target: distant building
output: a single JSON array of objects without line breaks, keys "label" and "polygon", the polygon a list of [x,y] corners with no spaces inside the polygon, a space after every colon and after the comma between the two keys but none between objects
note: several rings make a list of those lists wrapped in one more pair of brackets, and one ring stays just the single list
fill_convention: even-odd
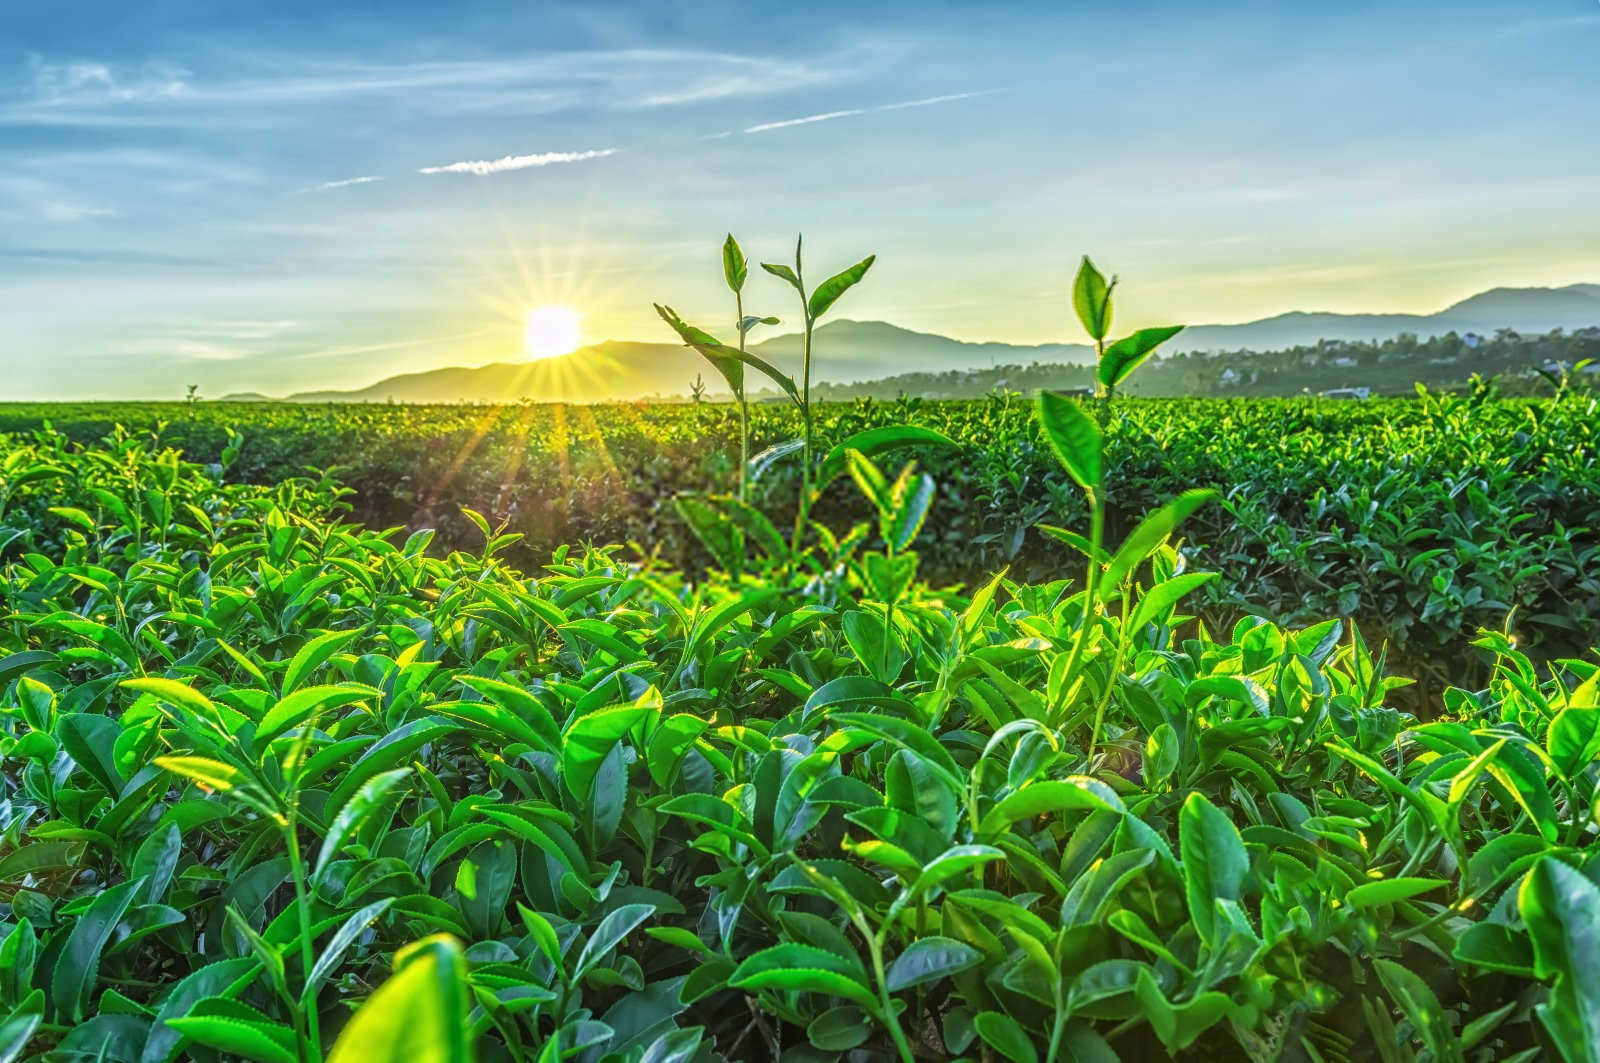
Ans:
[{"label": "distant building", "polygon": [[1355,358],[1348,356],[1338,356],[1331,359],[1331,364],[1336,367],[1343,368],[1353,368],[1358,364]]},{"label": "distant building", "polygon": [[1226,384],[1233,384],[1238,380],[1239,374],[1231,367],[1225,367],[1219,376],[1219,383]]},{"label": "distant building", "polygon": [[1437,366],[1452,365],[1458,362],[1458,356],[1442,356],[1431,358],[1429,364]]},{"label": "distant building", "polygon": [[1322,397],[1331,399],[1364,401],[1370,398],[1372,389],[1368,386],[1352,386],[1326,390],[1320,393]]},{"label": "distant building", "polygon": [[1483,341],[1483,337],[1473,332],[1468,332],[1462,338],[1463,344],[1470,349],[1477,349]]}]

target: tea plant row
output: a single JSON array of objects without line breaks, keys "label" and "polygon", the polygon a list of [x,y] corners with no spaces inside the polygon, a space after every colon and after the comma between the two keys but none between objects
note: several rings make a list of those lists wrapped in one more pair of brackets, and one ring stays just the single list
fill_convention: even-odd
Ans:
[{"label": "tea plant row", "polygon": [[[1215,583],[1169,545],[1179,521],[1217,503],[1187,492],[1121,537],[1101,517],[1059,532],[1058,579],[995,578],[966,593],[942,591],[918,578],[919,548],[936,526],[933,479],[853,448],[817,469],[867,498],[869,530],[812,528],[799,557],[751,523],[774,557],[700,578],[615,547],[563,551],[530,572],[501,560],[513,538],[481,518],[478,547],[430,556],[427,531],[403,539],[342,522],[337,484],[307,477],[248,487],[129,437],[81,450],[13,437],[3,443],[0,657],[0,1059],[491,1059],[678,1060],[1251,1058],[1257,1060],[1600,1059],[1600,863],[1594,845],[1600,765],[1600,668],[1574,658],[1543,674],[1500,635],[1479,639],[1496,664],[1486,684],[1447,691],[1448,718],[1421,724],[1391,706],[1400,686],[1359,630],[1331,620],[1299,627],[1246,619],[1219,636],[1186,617],[1185,598]],[[1111,476],[1093,417],[1064,399],[1044,404],[1044,434],[1074,489],[1096,501]]]}]

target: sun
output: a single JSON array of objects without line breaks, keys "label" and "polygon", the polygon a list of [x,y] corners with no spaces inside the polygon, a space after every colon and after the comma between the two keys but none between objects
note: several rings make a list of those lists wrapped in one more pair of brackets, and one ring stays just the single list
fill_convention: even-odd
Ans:
[{"label": "sun", "polygon": [[579,314],[573,310],[560,305],[543,305],[528,311],[525,326],[525,353],[530,360],[539,360],[567,354],[577,348],[580,342]]}]

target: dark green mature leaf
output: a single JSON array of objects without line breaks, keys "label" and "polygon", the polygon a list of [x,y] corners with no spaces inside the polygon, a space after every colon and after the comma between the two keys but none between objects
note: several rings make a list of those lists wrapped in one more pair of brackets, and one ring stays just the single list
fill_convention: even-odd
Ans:
[{"label": "dark green mature leaf", "polygon": [[1049,391],[1042,391],[1038,397],[1039,419],[1049,444],[1073,480],[1086,490],[1092,492],[1098,489],[1102,475],[1101,436],[1099,428],[1077,403]]},{"label": "dark green mature leaf", "polygon": [[846,1004],[830,1009],[817,1016],[807,1027],[807,1037],[813,1047],[825,1052],[841,1053],[860,1046],[868,1040],[872,1031],[869,1016],[859,1006]]},{"label": "dark green mature leaf", "polygon": [[563,775],[573,794],[587,794],[602,761],[615,745],[642,723],[659,715],[659,708],[651,704],[616,705],[579,717],[569,725],[563,737],[564,744],[561,759]]},{"label": "dark green mature leaf", "polygon": [[969,945],[947,937],[934,936],[917,939],[895,959],[888,969],[886,983],[890,992],[896,992],[930,983],[968,969],[980,961],[982,953]]},{"label": "dark green mature leaf", "polygon": [[134,898],[143,887],[144,879],[134,879],[113,886],[99,893],[75,922],[57,959],[50,983],[52,1005],[72,1023],[81,1022],[86,1016],[90,997],[97,982],[101,953]]},{"label": "dark green mature leaf", "polygon": [[680,494],[673,497],[673,503],[679,514],[719,566],[728,571],[736,571],[744,559],[744,540],[739,526],[726,519],[724,514],[705,499],[694,495]]},{"label": "dark green mature leaf", "polygon": [[844,676],[830,681],[817,688],[805,703],[804,710],[807,715],[826,709],[831,709],[840,706],[856,706],[879,707],[905,703],[905,699],[893,688],[879,680],[866,676]]},{"label": "dark green mature leaf", "polygon": [[341,808],[331,822],[316,860],[313,881],[320,881],[346,841],[385,800],[390,792],[412,772],[410,768],[400,768],[380,773],[366,780]]},{"label": "dark green mature leaf", "polygon": [[235,1056],[264,1063],[299,1063],[299,1057],[293,1046],[293,1031],[288,1027],[260,1018],[244,1018],[232,1015],[191,1015],[168,1020],[168,1025],[190,1041]]},{"label": "dark green mature leaf", "polygon": [[363,633],[358,630],[329,632],[309,641],[297,651],[286,669],[282,683],[282,693],[286,696],[294,692],[323,664],[341,649]]},{"label": "dark green mature leaf", "polygon": [[1039,1058],[1031,1040],[1017,1021],[996,1011],[983,1011],[974,1018],[973,1025],[984,1042],[1006,1059],[1016,1063],[1038,1063]]},{"label": "dark green mature leaf", "polygon": [[1463,1057],[1459,1043],[1450,1028],[1448,1017],[1433,991],[1422,978],[1402,965],[1386,959],[1376,959],[1374,965],[1385,987],[1428,1050],[1432,1059],[1445,1063],[1461,1063]]},{"label": "dark green mature leaf", "polygon": [[1537,1008],[1541,1020],[1568,1059],[1588,1063],[1600,1058],[1600,886],[1552,856],[1539,861],[1524,880],[1518,894],[1518,905],[1533,945],[1537,976],[1554,982],[1550,1000]]},{"label": "dark green mature leaf", "polygon": [[1179,815],[1179,852],[1188,906],[1195,927],[1203,941],[1213,945],[1218,938],[1216,902],[1220,900],[1237,901],[1242,897],[1244,880],[1249,868],[1249,857],[1238,830],[1222,811],[1200,792],[1192,792],[1186,800]]},{"label": "dark green mature leaf", "polygon": [[44,993],[36,988],[22,1000],[0,1022],[0,1063],[10,1063],[21,1058],[43,1018],[44,1006]]},{"label": "dark green mature leaf", "polygon": [[1561,711],[1551,723],[1547,737],[1547,748],[1549,755],[1565,778],[1574,778],[1600,757],[1600,708],[1569,706]]},{"label": "dark green mature leaf", "polygon": [[657,910],[654,904],[629,904],[617,908],[603,919],[579,954],[573,968],[573,979],[577,980],[602,961],[617,947],[630,931],[639,926]]},{"label": "dark green mature leaf", "polygon": [[259,962],[249,957],[240,957],[211,963],[192,972],[177,982],[157,1012],[140,1058],[140,1063],[165,1063],[174,1058],[182,1042],[181,1032],[167,1024],[168,1020],[185,1016],[201,999],[233,996],[242,991],[250,981],[254,980],[260,970]]},{"label": "dark green mature leaf", "polygon": [[1101,594],[1108,595],[1117,588],[1158,548],[1162,545],[1179,525],[1203,505],[1217,497],[1219,493],[1211,489],[1193,489],[1185,492],[1153,513],[1144,518],[1113,555],[1102,579]]},{"label": "dark green mature leaf", "polygon": [[58,721],[56,735],[62,746],[79,766],[87,772],[113,797],[121,795],[125,782],[116,766],[113,746],[122,730],[115,721],[106,716],[81,713],[62,715]]},{"label": "dark green mature leaf", "polygon": [[904,447],[917,446],[942,447],[959,447],[958,443],[942,433],[925,427],[909,425],[888,425],[856,432],[831,448],[819,466],[815,482],[819,491],[847,471],[847,452],[854,450],[869,458],[876,458],[881,455]]},{"label": "dark green mature leaf", "polygon": [[731,987],[749,990],[772,989],[813,992],[850,999],[873,1014],[878,1014],[877,998],[864,983],[865,973],[860,966],[827,950],[796,943],[784,943],[758,952],[744,960],[727,981]]}]

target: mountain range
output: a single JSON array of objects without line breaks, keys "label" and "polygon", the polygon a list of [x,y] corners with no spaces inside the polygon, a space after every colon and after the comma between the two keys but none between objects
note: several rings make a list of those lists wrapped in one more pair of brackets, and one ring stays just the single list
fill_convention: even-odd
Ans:
[{"label": "mountain range", "polygon": [[[538,361],[447,368],[394,376],[357,390],[296,392],[286,399],[297,402],[378,402],[539,401],[596,402],[685,395],[698,374],[717,392],[722,381],[698,354],[680,344],[608,341]],[[1433,314],[1341,314],[1321,312],[1290,312],[1246,323],[1190,326],[1163,349],[1167,353],[1279,349],[1326,340],[1383,340],[1409,331],[1423,337],[1455,332],[1491,334],[1501,328],[1533,333],[1600,326],[1600,284],[1576,284],[1558,288],[1495,288],[1470,297]],[[1026,345],[966,342],[939,335],[912,331],[884,322],[839,319],[816,328],[818,357],[813,369],[813,382],[854,383],[910,372],[938,373],[1035,362],[1085,364],[1092,360],[1092,348],[1082,344]],[[785,371],[799,374],[801,337],[787,333],[753,345],[751,351]],[[768,384],[752,373],[752,391]],[[266,398],[252,394],[225,397],[238,400]]]}]

